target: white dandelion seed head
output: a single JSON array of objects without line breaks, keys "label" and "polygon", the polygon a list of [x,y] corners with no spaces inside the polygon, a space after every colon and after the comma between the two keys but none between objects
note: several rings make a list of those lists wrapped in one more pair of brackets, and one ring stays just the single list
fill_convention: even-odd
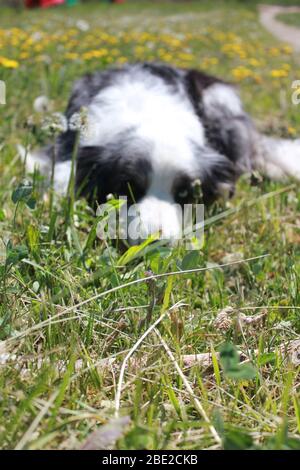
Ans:
[{"label": "white dandelion seed head", "polygon": [[56,133],[66,132],[68,128],[68,125],[66,117],[61,113],[52,113],[52,114],[44,118],[41,129],[51,135],[58,134]]},{"label": "white dandelion seed head", "polygon": [[88,116],[88,112],[87,108],[82,108],[80,112],[77,112],[72,115],[69,120],[69,128],[70,130],[79,132],[83,137],[87,137],[91,136],[92,131],[92,127]]},{"label": "white dandelion seed head", "polygon": [[90,28],[90,26],[88,22],[84,20],[78,20],[76,23],[77,28],[81,31],[85,32],[89,30]]},{"label": "white dandelion seed head", "polygon": [[49,98],[46,96],[39,96],[34,100],[33,107],[36,112],[41,113],[49,112],[51,107],[51,104]]},{"label": "white dandelion seed head", "polygon": [[35,42],[39,42],[43,37],[43,36],[42,32],[38,31],[34,32],[31,36],[31,39]]}]

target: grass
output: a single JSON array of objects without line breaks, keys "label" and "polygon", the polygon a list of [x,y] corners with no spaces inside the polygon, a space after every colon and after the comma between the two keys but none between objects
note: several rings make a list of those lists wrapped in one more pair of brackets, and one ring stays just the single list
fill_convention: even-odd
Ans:
[{"label": "grass", "polygon": [[[63,111],[74,79],[83,73],[127,61],[161,60],[182,66],[195,66],[239,83],[246,107],[263,131],[291,137],[299,135],[300,109],[291,105],[291,83],[300,77],[300,67],[288,46],[278,43],[259,26],[255,9],[251,3],[220,2],[154,5],[133,3],[114,8],[104,5],[14,13],[6,10],[0,21],[0,77],[7,85],[7,105],[1,106],[0,149],[0,263],[0,359],[0,448],[55,449],[79,448],[91,432],[114,419],[116,394],[120,399],[120,416],[130,416],[130,423],[123,429],[114,421],[119,440],[111,445],[120,449],[299,448],[300,419],[299,370],[287,354],[280,354],[282,344],[298,339],[300,329],[299,312],[300,247],[299,218],[300,200],[298,187],[293,182],[284,184],[262,181],[252,187],[246,177],[240,180],[235,198],[208,210],[207,217],[218,212],[220,217],[206,228],[204,248],[187,253],[182,246],[173,248],[155,245],[122,255],[111,242],[103,243],[94,236],[95,216],[84,200],[72,202],[72,197],[60,200],[38,191],[41,182],[37,174],[31,177],[32,188],[22,186],[23,168],[16,154],[15,144],[37,146],[50,139],[41,129],[41,116],[33,110],[34,99],[41,94],[51,98],[53,111]],[[265,313],[263,324],[258,327],[230,325],[226,331],[214,323],[218,313],[230,305],[235,315]],[[183,355],[212,352],[212,366],[185,366]],[[249,356],[250,363],[240,367],[232,344]],[[80,31],[79,18],[89,24],[89,31]],[[150,325],[141,324],[141,319],[152,313]],[[263,256],[268,255],[242,264],[234,261]],[[147,278],[148,270],[161,277]],[[184,271],[205,268],[195,274]],[[147,331],[162,316],[155,329]],[[134,350],[125,365],[125,356]]]},{"label": "grass", "polygon": [[300,13],[294,13],[292,14],[281,14],[277,16],[277,19],[289,25],[300,27]]}]

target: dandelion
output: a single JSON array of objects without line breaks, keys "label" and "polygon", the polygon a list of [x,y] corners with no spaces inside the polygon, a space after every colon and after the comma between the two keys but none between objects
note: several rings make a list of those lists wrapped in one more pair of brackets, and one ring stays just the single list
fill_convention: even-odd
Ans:
[{"label": "dandelion", "polygon": [[74,113],[69,120],[69,128],[70,130],[79,132],[83,137],[87,137],[91,136],[93,131],[93,127],[91,123],[90,122],[88,114],[88,109],[83,107],[80,112]]},{"label": "dandelion", "polygon": [[292,54],[293,50],[291,46],[287,45],[285,45],[282,47],[282,51],[286,54],[288,55]]},{"label": "dandelion", "polygon": [[58,133],[65,132],[67,131],[68,127],[68,125],[66,117],[62,114],[57,112],[52,114],[44,119],[41,127],[43,131],[49,134],[50,135],[54,135]]},{"label": "dandelion", "polygon": [[271,71],[271,74],[272,78],[284,78],[288,76],[288,71],[283,69],[275,69]]},{"label": "dandelion", "polygon": [[79,55],[77,53],[73,52],[69,52],[65,54],[65,58],[69,60],[75,60],[79,58]]},{"label": "dandelion", "polygon": [[219,63],[219,59],[215,57],[204,57],[202,61],[202,67],[207,68],[211,66],[216,65]]},{"label": "dandelion", "polygon": [[78,20],[76,23],[77,28],[81,31],[85,32],[89,30],[90,28],[90,26],[88,22],[84,20]]},{"label": "dandelion", "polygon": [[243,80],[248,78],[252,76],[252,71],[249,69],[243,66],[240,66],[232,70],[232,74],[236,80]]},{"label": "dandelion", "polygon": [[254,67],[258,67],[263,64],[260,63],[262,62],[260,61],[255,58],[252,58],[248,60],[249,65],[250,65]]},{"label": "dandelion", "polygon": [[269,53],[272,57],[276,57],[280,56],[281,52],[279,48],[275,47],[273,47],[269,49]]},{"label": "dandelion", "polygon": [[37,31],[33,33],[30,38],[33,42],[40,42],[42,40],[43,34],[41,32]]},{"label": "dandelion", "polygon": [[41,113],[49,112],[50,110],[50,101],[48,97],[44,96],[39,96],[34,100],[33,107],[36,112]]},{"label": "dandelion", "polygon": [[9,68],[14,69],[19,67],[19,63],[15,60],[8,59],[0,56],[0,66],[2,66],[6,68]]}]

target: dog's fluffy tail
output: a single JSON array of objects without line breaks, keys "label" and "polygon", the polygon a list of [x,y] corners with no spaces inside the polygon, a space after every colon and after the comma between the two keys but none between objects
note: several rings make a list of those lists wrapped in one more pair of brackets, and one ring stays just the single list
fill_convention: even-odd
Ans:
[{"label": "dog's fluffy tail", "polygon": [[254,161],[255,168],[268,177],[274,180],[284,181],[291,178],[300,181],[300,139],[296,140],[280,139],[261,135],[259,138],[259,143],[256,155]]},{"label": "dog's fluffy tail", "polygon": [[[29,173],[33,173],[36,169],[45,177],[46,183],[50,183],[50,179],[52,170],[52,163],[51,159],[49,155],[49,148],[44,149],[32,152],[28,151],[22,146],[18,145],[17,147],[18,153],[21,159],[26,166],[26,171]],[[67,192],[68,185],[71,172],[71,160],[65,161],[60,161],[56,163],[54,170],[54,188],[55,192],[61,195],[65,195]]]}]

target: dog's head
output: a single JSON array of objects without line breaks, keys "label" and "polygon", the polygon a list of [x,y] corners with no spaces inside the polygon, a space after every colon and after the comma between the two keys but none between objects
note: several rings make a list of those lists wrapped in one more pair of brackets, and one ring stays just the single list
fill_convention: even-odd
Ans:
[{"label": "dog's head", "polygon": [[[89,120],[93,127],[93,133],[81,142],[77,166],[77,187],[81,193],[99,204],[105,203],[108,195],[127,196],[129,209],[133,203],[137,203],[139,216],[143,229],[142,236],[133,241],[137,241],[159,231],[162,238],[177,238],[181,232],[182,206],[196,202],[195,181],[200,180],[204,203],[209,202],[225,191],[231,191],[235,178],[234,163],[215,147],[208,142],[204,119],[198,113],[196,100],[200,101],[199,80],[202,87],[209,87],[211,83],[206,76],[192,74],[186,75],[174,69],[143,66],[125,70],[124,74],[112,75],[110,86],[106,87],[93,99],[88,108]],[[156,76],[163,71],[163,76]],[[216,93],[218,101],[220,93]]]},{"label": "dog's head", "polygon": [[80,148],[80,156],[77,167],[77,187],[81,193],[89,199],[91,203],[105,204],[109,195],[126,198],[128,214],[127,222],[132,222],[135,217],[139,219],[137,234],[129,233],[128,238],[130,243],[137,243],[151,235],[159,232],[162,239],[175,240],[182,237],[182,227],[185,208],[195,203],[209,203],[222,193],[232,191],[232,185],[234,178],[234,172],[232,163],[207,146],[200,147],[189,142],[182,142],[182,147],[169,144],[161,145],[139,138],[129,131],[127,136],[123,135],[113,143],[108,144],[104,147],[88,146]]}]

